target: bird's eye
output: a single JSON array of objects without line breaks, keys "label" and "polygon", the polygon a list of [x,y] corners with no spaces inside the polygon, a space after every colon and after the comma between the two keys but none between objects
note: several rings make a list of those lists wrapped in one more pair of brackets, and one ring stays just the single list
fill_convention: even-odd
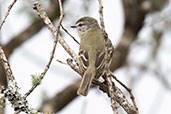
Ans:
[{"label": "bird's eye", "polygon": [[79,26],[80,27],[84,24],[81,23],[77,25]]}]

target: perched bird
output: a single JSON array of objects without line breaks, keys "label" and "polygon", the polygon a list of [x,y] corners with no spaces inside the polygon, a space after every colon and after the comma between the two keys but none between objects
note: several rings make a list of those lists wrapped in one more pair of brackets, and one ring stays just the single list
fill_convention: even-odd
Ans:
[{"label": "perched bird", "polygon": [[[110,40],[108,39],[105,41],[104,37],[97,21],[97,20],[91,17],[83,17],[76,21],[76,22],[74,26],[70,26],[73,28],[77,28],[76,29],[80,38],[79,58],[78,61],[80,71],[84,73],[82,79],[80,86],[77,92],[78,96],[79,95],[87,96],[89,90],[93,79],[95,78],[98,79],[103,73],[103,71],[105,67],[104,60],[105,62],[105,46],[109,47],[112,50],[108,53],[110,53],[110,58],[112,58],[113,52],[114,49]],[[107,61],[109,65],[111,63],[111,59]],[[107,42],[107,46],[106,44]]]}]

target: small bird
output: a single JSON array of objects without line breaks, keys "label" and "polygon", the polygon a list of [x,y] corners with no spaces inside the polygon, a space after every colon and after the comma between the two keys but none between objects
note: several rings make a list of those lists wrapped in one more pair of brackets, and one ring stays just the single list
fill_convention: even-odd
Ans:
[{"label": "small bird", "polygon": [[[98,79],[103,73],[105,66],[104,62],[105,60],[105,46],[109,46],[110,50],[111,49],[110,53],[110,57],[112,58],[113,52],[114,49],[110,40],[108,38],[107,41],[107,45],[105,45],[105,40],[103,36],[102,32],[98,23],[97,20],[91,17],[83,17],[76,21],[76,22],[74,26],[71,26],[71,28],[76,28],[77,31],[80,38],[80,42],[79,55],[78,62],[80,71],[84,73],[82,79],[80,86],[77,92],[78,96],[79,95],[87,96],[89,90],[91,86],[91,84],[94,78]],[[111,64],[111,58],[108,62],[108,64]]]}]

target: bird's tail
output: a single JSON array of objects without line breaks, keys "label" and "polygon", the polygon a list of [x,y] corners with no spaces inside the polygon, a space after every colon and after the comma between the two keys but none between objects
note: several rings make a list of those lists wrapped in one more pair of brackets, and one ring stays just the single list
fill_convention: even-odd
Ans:
[{"label": "bird's tail", "polygon": [[89,67],[85,72],[81,81],[80,87],[79,88],[77,92],[78,95],[88,96],[87,95],[91,86],[92,81],[94,78],[96,74],[96,70],[92,68]]}]

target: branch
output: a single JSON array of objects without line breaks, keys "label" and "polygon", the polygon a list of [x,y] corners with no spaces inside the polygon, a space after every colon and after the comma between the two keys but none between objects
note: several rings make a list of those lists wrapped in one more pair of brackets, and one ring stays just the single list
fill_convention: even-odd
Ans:
[{"label": "branch", "polygon": [[112,106],[111,104],[114,114],[118,114],[118,109],[119,107],[116,100],[115,99],[115,95],[114,97],[115,89],[114,91],[115,85],[112,81],[110,74],[110,72],[109,70],[106,74],[106,79],[108,87],[109,95],[111,99],[111,102]]},{"label": "branch", "polygon": [[105,31],[104,19],[103,14],[103,8],[102,1],[100,0],[98,0],[99,4],[99,10],[100,22],[101,28],[104,36],[107,35]]},{"label": "branch", "polygon": [[[74,57],[74,59],[76,62],[77,54],[75,54],[75,53],[69,46],[61,36],[59,33],[58,37],[58,41],[68,53],[73,59]],[[50,20],[51,19],[47,19],[47,20],[46,22],[44,19],[44,22],[47,26],[49,30],[50,30],[54,37],[56,36],[56,28],[55,28]],[[37,11],[39,6],[40,8],[41,10],[41,14],[40,12],[39,14],[42,19],[45,15],[46,18],[49,18],[48,17],[45,11],[43,11],[45,10],[41,8],[42,7],[37,4],[35,4],[36,9]]]},{"label": "branch", "polygon": [[[39,80],[42,80],[50,67],[51,64],[54,57],[54,54],[55,52],[58,39],[59,32],[60,26],[62,22],[64,16],[63,7],[62,9],[62,4],[61,0],[58,0],[60,9],[60,14],[61,12],[59,20],[57,27],[54,32],[55,35],[53,36],[55,37],[52,51],[50,56],[49,61],[44,70],[41,74],[39,78],[41,79]],[[52,26],[52,24],[46,13],[42,7],[41,6],[39,2],[35,2],[34,4],[35,8],[38,12],[40,16],[44,21],[45,22],[48,24],[50,23]],[[32,87],[25,95],[26,98],[40,83],[40,82],[36,83],[32,86]]]},{"label": "branch", "polygon": [[[45,103],[44,102],[41,108],[40,108],[41,110],[45,109],[46,106],[51,107],[50,109],[54,112],[60,111],[61,109],[71,102],[72,100],[70,96],[72,95],[74,97],[72,97],[73,99],[77,97],[77,96],[76,92],[79,86],[80,81],[79,79],[79,82],[77,81],[73,84],[67,87],[62,91],[52,98],[47,100]],[[126,98],[124,94],[118,87],[114,86],[113,87],[114,93],[112,94],[112,98],[116,98],[115,99],[124,109],[128,114],[138,114],[136,113],[137,111],[134,106],[131,105]],[[93,87],[98,85],[100,90],[103,91],[103,92],[108,94],[108,97],[109,95],[110,97],[109,92],[108,84],[99,82],[98,80],[94,79],[93,82]],[[78,70],[77,66],[73,64],[71,59],[68,59],[67,61],[68,65],[70,65],[73,70],[77,72],[81,76],[82,73]],[[61,93],[68,93],[70,94],[65,94],[67,97],[64,98],[68,98],[70,99],[59,99],[64,97],[63,96],[64,94]],[[112,101],[112,105],[113,103],[115,107],[119,106],[116,104],[114,103],[117,103]],[[58,106],[61,106],[60,102],[61,104],[62,102],[62,107],[59,108]],[[65,106],[64,105],[63,103],[65,103]]]},{"label": "branch", "polygon": [[[129,48],[134,41],[135,41],[140,30],[142,29],[145,16],[148,12],[144,12],[141,8],[141,3],[137,2],[137,5],[139,6],[133,5],[129,5],[128,0],[122,0],[123,4],[124,11],[125,17],[125,23],[123,35],[122,34],[121,39],[118,45],[115,49],[115,52],[113,57],[111,66],[110,67],[111,71],[114,71],[120,68],[125,65],[127,56],[129,53]],[[124,100],[126,103],[127,101],[124,95],[120,89],[116,87],[115,90],[117,93],[121,93],[117,95],[116,100],[123,108],[125,105],[125,110],[128,110],[128,112],[135,112],[135,110],[132,106],[131,104],[125,103],[129,106],[127,106],[124,104]],[[104,84],[99,83],[101,82],[95,81],[93,79],[93,83],[100,86],[100,89],[106,93],[108,93],[108,87],[106,84],[102,83]],[[65,92],[70,91],[70,94],[67,94],[69,95],[65,97],[67,98],[72,94],[76,93],[74,92],[76,91],[71,92],[70,90],[71,90],[70,88],[66,88],[61,92]],[[72,100],[69,101],[64,99],[57,100],[56,98],[55,102],[57,103],[58,101],[65,102],[67,106]],[[75,82],[75,85],[77,85],[77,82]],[[123,101],[119,99],[124,99]],[[163,1],[167,1],[169,0],[165,0]],[[59,110],[58,110],[59,112],[62,108]],[[76,88],[75,88],[76,90],[78,89]],[[75,66],[77,65],[72,65]],[[58,98],[60,95],[59,93],[59,95]],[[53,105],[52,103],[51,105]],[[62,95],[61,96],[62,98]],[[73,99],[74,101],[74,98]]]},{"label": "branch", "polygon": [[1,98],[6,97],[12,105],[12,106],[16,112],[18,109],[19,111],[23,111],[30,114],[37,112],[39,112],[35,110],[30,107],[27,101],[19,92],[19,88],[16,81],[15,80],[14,76],[8,62],[6,58],[3,50],[1,46],[0,47],[0,61],[2,65],[5,70],[5,72],[9,80],[8,83],[8,88],[4,89],[6,88],[0,87],[0,99],[3,99]]},{"label": "branch", "polygon": [[77,44],[81,44],[70,34],[67,30],[68,29],[65,29],[63,25],[61,25],[62,29],[74,40]]},{"label": "branch", "polygon": [[[111,99],[112,107],[114,114],[117,114],[118,113],[117,109],[118,107],[116,102],[116,98],[114,97],[115,91],[113,88],[115,88],[114,82],[112,82],[111,75],[113,76],[112,72],[109,70],[109,66],[110,67],[108,62],[109,62],[111,58],[109,57],[111,57],[109,53],[110,51],[109,47],[110,49],[110,47],[106,45],[106,49],[105,50],[106,54],[104,55],[106,55],[105,59],[106,57],[105,63],[106,63],[105,67],[106,65],[106,71],[105,69],[106,73],[105,72],[106,76],[106,80],[108,85],[109,92],[109,95]],[[99,1],[99,12],[101,25],[103,34],[104,35],[104,39],[107,39],[108,37],[107,33],[105,31],[104,19],[103,14],[103,7],[102,2],[101,0],[97,0]],[[134,97],[132,93],[131,89],[130,89],[123,84],[121,83],[128,91],[129,92],[134,105],[135,114],[138,114],[138,109],[136,105]],[[128,114],[129,114],[129,111],[128,113],[125,107],[123,107]],[[105,40],[105,44],[107,44],[107,40]],[[119,82],[121,82],[120,80]]]},{"label": "branch", "polygon": [[117,78],[114,74],[113,76],[113,74],[110,70],[110,75],[122,86],[129,92],[130,96],[130,97],[135,108],[138,110],[138,108],[135,101],[135,98],[132,92],[132,89],[129,88],[118,79]]},{"label": "branch", "polygon": [[[134,106],[130,104],[128,100],[126,98],[124,94],[118,87],[114,86],[114,88],[113,88],[115,91],[113,95],[115,96],[113,96],[115,99],[122,107],[128,114],[137,114],[137,111]],[[100,84],[100,85],[99,89],[108,94],[108,96],[110,96],[109,93],[108,85],[104,83]]]},{"label": "branch", "polygon": [[[11,39],[6,45],[2,46],[4,50],[7,57],[11,55],[15,49],[22,45],[24,43],[32,38],[33,38],[33,36],[39,32],[45,25],[41,19],[39,18],[35,18],[33,22],[25,29],[22,31],[17,35],[11,38],[8,39]],[[60,15],[60,9],[58,5],[57,0],[51,0],[50,3],[49,7],[47,9],[47,13],[50,19],[53,21],[59,17]],[[63,3],[67,0],[62,0],[62,4]]]},{"label": "branch", "polygon": [[18,0],[14,0],[8,7],[8,9],[1,23],[0,24],[0,31],[2,27],[5,22],[5,21],[7,18],[12,8],[17,1]]},{"label": "branch", "polygon": [[0,47],[0,61],[5,71],[6,75],[10,81],[14,81],[15,79],[9,64],[7,58],[6,58],[3,50],[1,46]]},{"label": "branch", "polygon": [[[14,51],[15,49],[19,47],[24,43],[32,38],[35,38],[31,36],[33,36],[39,32],[45,25],[41,19],[39,18],[34,18],[33,22],[25,29],[15,36],[11,37],[8,43],[4,45],[2,45],[2,47],[4,50],[5,54],[7,58],[8,59]],[[49,16],[49,18],[53,21],[59,17],[60,13],[59,4],[58,6],[57,0],[50,0],[50,3],[47,9],[47,12]],[[0,85],[4,85],[2,86],[7,87],[7,81],[4,70],[3,69],[1,65],[0,68]],[[62,4],[63,3],[67,0],[62,0]]]}]

